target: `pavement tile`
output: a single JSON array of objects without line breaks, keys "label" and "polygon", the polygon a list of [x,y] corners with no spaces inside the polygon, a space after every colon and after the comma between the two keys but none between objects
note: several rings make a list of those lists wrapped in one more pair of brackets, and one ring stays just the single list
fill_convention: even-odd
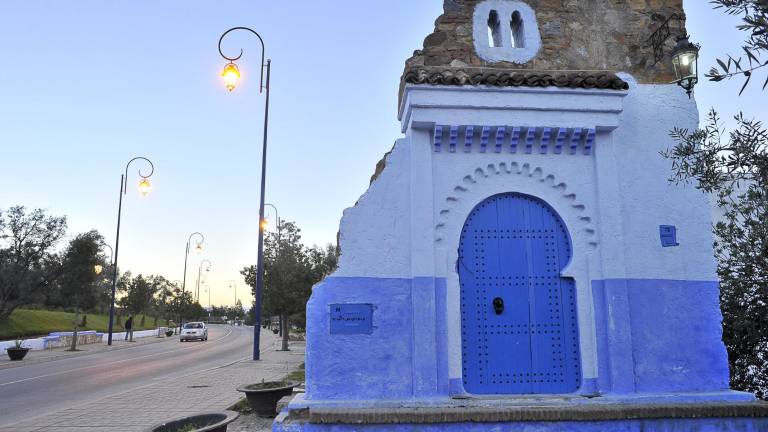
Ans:
[{"label": "pavement tile", "polygon": [[68,432],[81,431],[118,432],[140,432],[153,425],[171,419],[205,411],[224,410],[240,400],[242,395],[235,390],[238,385],[282,378],[304,361],[305,344],[301,342],[291,343],[291,352],[282,352],[271,349],[263,351],[261,362],[244,361],[189,376],[158,382],[142,388],[129,391],[86,404],[79,408],[72,408],[37,418],[28,420],[6,427],[0,428],[0,432],[40,432],[47,431]]}]

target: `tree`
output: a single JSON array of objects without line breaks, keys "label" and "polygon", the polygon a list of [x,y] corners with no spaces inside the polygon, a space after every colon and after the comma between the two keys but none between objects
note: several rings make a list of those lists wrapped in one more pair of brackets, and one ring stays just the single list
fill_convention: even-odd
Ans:
[{"label": "tree", "polygon": [[[282,350],[288,350],[289,316],[293,314],[304,313],[307,301],[311,293],[312,286],[335,269],[338,255],[335,247],[328,245],[324,248],[315,247],[308,249],[301,242],[300,229],[292,222],[281,221],[276,232],[268,233],[265,239],[264,268],[264,287],[262,309],[265,315],[270,314],[280,316],[282,328]],[[241,273],[245,276],[245,283],[255,288],[257,266],[246,267]]]},{"label": "tree", "polygon": [[0,321],[7,319],[16,308],[22,305],[42,300],[42,294],[50,282],[57,274],[54,251],[55,245],[65,236],[66,226],[66,217],[47,216],[41,208],[28,213],[23,206],[10,207],[6,213],[0,212]]},{"label": "tree", "polygon": [[[673,173],[669,181],[677,183],[693,182],[698,189],[715,197],[723,216],[714,226],[715,250],[721,287],[720,298],[723,317],[723,339],[728,351],[732,388],[754,392],[758,397],[765,398],[768,394],[768,284],[768,132],[759,121],[750,120],[741,113],[735,116],[736,128],[726,135],[717,113],[712,109],[705,128],[691,132],[684,129],[675,129],[670,134],[677,144],[662,155],[672,160]],[[745,57],[729,55],[726,61],[716,59],[720,69],[712,68],[707,75],[711,81],[719,82],[733,77],[744,76],[744,83],[739,94],[744,92],[755,73],[766,66],[768,62],[762,60],[768,49],[768,0],[711,0],[714,7],[732,15],[742,15],[742,23],[738,28],[749,33],[742,47]],[[768,85],[767,78],[761,90]]]},{"label": "tree", "polygon": [[[282,350],[288,350],[288,316],[301,310],[305,307],[312,285],[312,267],[304,246],[301,242],[300,229],[292,222],[280,221],[277,231],[268,233],[265,239],[264,252],[264,290],[262,298],[262,312],[271,315],[277,315],[281,317],[283,335]],[[241,273],[245,276],[245,283],[255,288],[257,266],[246,267]]]},{"label": "tree", "polygon": [[[718,82],[738,76],[744,76],[744,83],[739,94],[742,94],[752,78],[758,70],[768,66],[768,60],[764,61],[760,58],[768,51],[768,0],[712,0],[711,2],[716,9],[723,9],[728,15],[742,15],[742,24],[737,27],[738,29],[750,33],[741,48],[745,56],[728,56],[727,60],[717,59],[718,67],[714,67],[705,75],[712,81]],[[764,91],[768,86],[768,76],[761,87]]]},{"label": "tree", "polygon": [[74,308],[75,314],[73,335],[70,350],[75,352],[77,345],[78,329],[85,324],[84,314],[81,318],[82,310],[89,310],[95,307],[98,301],[98,282],[99,277],[94,270],[94,266],[100,262],[99,255],[103,238],[96,230],[77,235],[68,245],[62,256],[60,274],[55,283],[62,298],[68,299],[68,304]]}]

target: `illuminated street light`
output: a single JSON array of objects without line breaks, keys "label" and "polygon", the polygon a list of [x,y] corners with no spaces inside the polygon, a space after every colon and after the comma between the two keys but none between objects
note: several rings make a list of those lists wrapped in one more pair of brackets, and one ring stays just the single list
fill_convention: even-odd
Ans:
[{"label": "illuminated street light", "polygon": [[149,194],[152,188],[152,187],[148,178],[142,178],[140,182],[139,181],[138,189],[142,196],[145,197]]},{"label": "illuminated street light", "polygon": [[257,37],[261,45],[261,76],[259,91],[266,91],[264,117],[264,122],[262,146],[261,185],[260,193],[258,246],[256,285],[255,289],[254,328],[253,360],[260,360],[260,327],[261,307],[264,275],[263,256],[263,247],[264,227],[262,223],[264,218],[266,169],[269,114],[271,60],[265,58],[265,44],[260,34],[248,27],[233,27],[224,32],[219,39],[218,47],[221,57],[229,62],[222,73],[228,90],[232,91],[236,86],[240,73],[234,62],[240,59],[243,54],[242,48],[236,57],[228,57],[222,50],[222,42],[226,35],[233,31],[240,30],[249,32]]},{"label": "illuminated street light", "polygon": [[[185,254],[185,258],[184,271],[182,283],[182,293],[185,293],[186,280],[187,270],[188,257],[190,250],[190,246],[192,241],[194,237],[198,237],[195,248],[196,253],[202,252],[203,248],[203,244],[205,240],[204,235],[198,232],[193,232],[195,233],[190,234],[186,243]],[[179,316],[179,329],[183,324],[183,316]]]},{"label": "illuminated street light", "polygon": [[139,185],[139,190],[142,195],[146,196],[151,188],[148,178],[154,174],[154,166],[152,162],[145,157],[135,157],[126,164],[125,171],[121,176],[119,198],[118,215],[116,233],[116,239],[114,251],[114,262],[112,263],[114,267],[111,294],[111,298],[108,329],[108,345],[112,345],[113,328],[116,288],[118,272],[118,261],[121,217],[123,196],[127,194],[127,180],[129,167],[133,162],[138,160],[145,161],[150,166],[150,172],[145,176],[139,168],[138,174],[141,178]]},{"label": "illuminated street light", "polygon": [[207,260],[202,260],[199,265],[197,284],[195,299],[199,302],[199,294],[201,278],[201,273],[204,267],[206,272],[210,272],[211,266],[212,265],[210,261],[206,259]]},{"label": "illuminated street light", "polygon": [[241,75],[238,68],[234,62],[229,62],[225,67],[221,75],[224,78],[226,87],[230,92],[234,90],[236,86]]}]

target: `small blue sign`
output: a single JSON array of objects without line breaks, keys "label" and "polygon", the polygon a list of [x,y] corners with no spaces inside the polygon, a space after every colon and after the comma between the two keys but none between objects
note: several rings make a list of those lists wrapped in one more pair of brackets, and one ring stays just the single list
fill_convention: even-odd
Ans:
[{"label": "small blue sign", "polygon": [[373,304],[330,304],[330,334],[337,334],[346,335],[357,334],[371,334],[373,329],[372,324]]},{"label": "small blue sign", "polygon": [[679,246],[676,237],[676,227],[672,225],[660,225],[660,238],[662,247],[674,247]]}]

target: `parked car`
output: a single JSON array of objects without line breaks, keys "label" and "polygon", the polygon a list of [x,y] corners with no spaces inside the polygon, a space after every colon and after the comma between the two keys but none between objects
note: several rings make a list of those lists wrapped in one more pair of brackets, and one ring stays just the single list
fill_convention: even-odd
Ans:
[{"label": "parked car", "polygon": [[206,341],[208,338],[208,329],[205,323],[201,322],[189,322],[184,325],[182,331],[180,335],[180,342],[191,340],[195,340]]}]

